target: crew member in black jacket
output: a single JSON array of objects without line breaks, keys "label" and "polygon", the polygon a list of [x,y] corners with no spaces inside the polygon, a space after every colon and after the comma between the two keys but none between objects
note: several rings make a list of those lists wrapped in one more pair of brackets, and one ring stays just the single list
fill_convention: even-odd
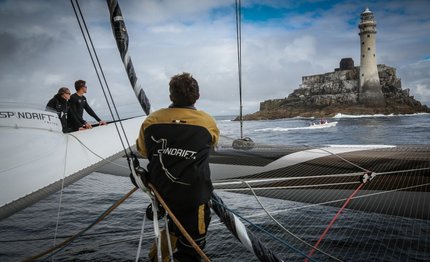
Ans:
[{"label": "crew member in black jacket", "polygon": [[87,102],[87,100],[84,95],[87,91],[86,81],[82,80],[77,80],[75,84],[76,93],[72,94],[69,101],[70,111],[68,119],[68,127],[71,132],[86,129],[91,129],[92,125],[86,122],[83,118],[83,113],[84,109],[91,116],[99,122],[99,125],[106,125],[106,122],[101,120],[92,109]]},{"label": "crew member in black jacket", "polygon": [[[215,120],[208,114],[195,108],[194,104],[199,97],[199,89],[198,82],[188,73],[183,73],[172,77],[169,85],[171,105],[167,108],[156,111],[147,116],[141,127],[137,143],[137,150],[149,160],[148,168],[149,176],[149,181],[159,192],[169,207],[189,234],[201,248],[205,247],[207,230],[210,220],[210,211],[209,202],[213,188],[210,176],[209,161],[209,155],[211,147],[215,146],[219,138],[219,132]],[[170,219],[169,230],[179,239],[176,243],[177,249],[173,254],[176,261],[200,261],[200,257]],[[149,255],[152,261],[156,257],[156,252],[152,251]],[[164,258],[169,254],[163,254]]]},{"label": "crew member in black jacket", "polygon": [[61,87],[58,91],[56,95],[51,99],[49,101],[46,106],[46,110],[49,111],[57,112],[57,113],[62,125],[62,131],[65,133],[69,132],[68,131],[68,123],[67,125],[68,118],[69,106],[68,101],[70,98],[71,94],[70,90],[66,87]]}]

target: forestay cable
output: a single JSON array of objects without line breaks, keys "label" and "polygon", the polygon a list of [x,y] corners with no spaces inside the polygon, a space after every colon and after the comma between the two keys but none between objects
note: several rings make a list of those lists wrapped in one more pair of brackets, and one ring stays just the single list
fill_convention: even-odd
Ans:
[{"label": "forestay cable", "polygon": [[[100,74],[102,75],[107,90],[109,94],[112,105],[115,110],[117,119],[121,119],[117,110],[112,96],[104,74],[103,69],[101,65],[99,60],[87,26],[82,12],[79,4],[78,0],[71,0],[71,3],[79,26],[85,42],[88,51],[94,68],[100,85],[102,89],[103,93],[113,120],[116,120],[115,116],[113,112],[106,93],[105,88],[102,82]],[[122,137],[117,124],[117,121],[114,122],[117,132],[125,153],[128,158],[127,148],[130,148],[130,144],[129,143],[125,132],[121,122],[119,122],[126,142],[128,147],[126,148]],[[97,61],[98,68],[97,66],[95,61]],[[92,51],[94,54],[93,56]],[[130,152],[131,154],[131,148]]]}]

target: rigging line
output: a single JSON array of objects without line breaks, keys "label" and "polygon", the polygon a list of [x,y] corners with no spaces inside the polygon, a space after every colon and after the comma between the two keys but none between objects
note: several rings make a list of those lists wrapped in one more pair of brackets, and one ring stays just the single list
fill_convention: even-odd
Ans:
[{"label": "rigging line", "polygon": [[321,178],[338,177],[348,177],[359,176],[364,175],[361,173],[347,173],[343,174],[330,174],[326,175],[308,176],[292,177],[270,178],[261,179],[245,180],[246,179],[239,180],[235,179],[231,179],[231,181],[227,180],[219,180],[215,182],[212,183],[215,185],[227,185],[242,184],[244,180],[245,182],[253,184],[251,183],[272,182],[279,182],[292,180],[309,179]]},{"label": "rigging line", "polygon": [[169,231],[168,220],[167,216],[165,214],[164,218],[165,230],[165,236],[167,240],[168,249],[169,253],[170,262],[172,262],[174,261],[173,254],[172,245],[172,241],[171,236]]},{"label": "rigging line", "polygon": [[[347,173],[343,174],[334,174],[314,176],[296,177],[274,178],[261,179],[249,180],[238,180],[234,179],[228,180],[219,180],[212,183],[216,186],[231,185],[237,185],[242,184],[242,181],[246,181],[247,183],[251,183],[274,182],[278,182],[294,180],[307,179],[321,178],[336,177],[348,177],[359,176],[364,175],[361,173]],[[375,173],[375,176],[394,174],[421,171],[430,170],[430,166],[429,168],[425,168],[409,169],[393,171]],[[320,184],[322,185],[338,185],[336,182],[332,184]],[[361,183],[359,182],[350,182],[353,183]],[[339,185],[343,184],[343,183],[339,183]],[[228,188],[223,190],[229,190]],[[235,190],[240,190],[238,189],[232,189]],[[319,184],[316,184],[317,187]]]},{"label": "rigging line", "polygon": [[199,255],[206,261],[210,261],[208,257],[206,255],[191,237],[185,229],[181,224],[168,206],[153,185],[149,183],[148,185],[149,187],[155,195],[156,198],[166,211],[169,215],[180,231],[184,236],[186,239],[192,246]]},{"label": "rigging line", "polygon": [[[121,230],[114,231],[110,231],[95,233],[90,233],[86,234],[83,236],[81,237],[90,237],[102,235],[108,235],[121,233],[134,232],[140,231],[140,229],[131,229],[127,230],[123,229]],[[4,239],[0,240],[0,243],[19,242],[36,241],[44,241],[52,239],[51,237],[44,237],[42,238],[36,238],[16,239]],[[71,235],[67,235],[63,236],[61,235],[56,237],[58,238],[56,239],[63,239],[71,237]]]},{"label": "rigging line", "polygon": [[[347,182],[341,183],[321,184],[309,185],[291,186],[287,186],[271,187],[273,186],[267,187],[254,187],[254,190],[272,190],[287,189],[306,188],[320,187],[331,186],[335,186],[346,185],[357,184],[362,183],[358,181],[356,182]],[[246,191],[249,189],[245,188],[225,188],[224,191]]]},{"label": "rigging line", "polygon": [[[103,93],[113,120],[115,120],[115,117],[113,113],[104,88],[96,65],[89,45],[77,11],[75,5],[72,0],[71,1],[71,3],[78,23],[88,51],[94,68]],[[82,13],[79,5],[78,0],[75,0],[77,6],[81,16],[81,18],[86,29],[86,33],[87,33],[92,46],[93,52],[94,52],[96,57],[97,57],[97,55],[93,44],[87,27]],[[115,126],[125,153],[128,159],[128,154],[122,138],[120,134],[120,132],[116,122],[115,121]],[[101,65],[99,71],[103,72]],[[130,149],[130,144],[129,146],[128,141],[127,139],[127,143]],[[123,129],[124,135],[126,137],[124,130]],[[121,126],[122,128],[122,125],[120,121]],[[112,98],[112,102],[113,104],[113,100]],[[104,73],[103,76],[104,78]]]},{"label": "rigging line", "polygon": [[[77,8],[79,12],[80,18],[82,20],[77,19],[81,29],[82,34],[84,38],[90,56],[99,81],[99,83],[101,87],[106,101],[108,105],[109,111],[114,121],[116,120],[111,107],[102,82],[100,76],[101,73],[105,83],[106,84],[107,84],[106,79],[103,72],[103,69],[99,61],[98,56],[96,51],[90,34],[84,17],[78,1],[79,0],[75,0]],[[81,24],[80,20],[85,29],[85,34],[82,28]],[[94,59],[94,57],[97,62],[98,68],[96,65]],[[113,100],[111,96],[111,100],[113,103]],[[91,46],[91,51],[89,47],[89,46]],[[117,113],[118,119],[120,119],[118,115]],[[89,41],[90,45],[88,45]],[[105,88],[108,89],[108,87]],[[88,42],[87,40],[88,37]],[[92,51],[93,53],[90,52]],[[100,70],[100,75],[99,73]]]},{"label": "rigging line", "polygon": [[130,190],[127,194],[117,201],[105,211],[94,221],[89,225],[74,235],[53,247],[38,254],[24,260],[25,261],[33,261],[42,257],[50,253],[51,253],[48,257],[44,258],[47,259],[53,256],[54,255],[66,247],[71,243],[78,237],[82,235],[87,231],[97,224],[110,214],[113,210],[121,204],[138,189],[135,186],[134,188]]},{"label": "rigging line", "polygon": [[[365,184],[366,183],[361,183],[353,192],[347,199],[343,205],[338,211],[332,219],[320,237],[314,246],[308,254],[309,257],[311,257],[314,253],[316,249],[329,230],[332,226],[336,220],[340,215],[340,214],[345,208],[348,204],[358,192]],[[309,261],[306,259],[305,259],[305,262]]]},{"label": "rigging line", "polygon": [[[303,209],[330,204],[331,204],[348,200],[346,199],[348,198],[342,198],[344,199],[340,199],[323,202],[306,205],[302,206],[289,208],[281,210],[270,212],[273,214],[277,214],[294,210],[298,210]],[[353,199],[357,199],[375,196],[376,195],[380,195],[405,190],[417,188],[430,185],[430,183],[426,183],[426,184],[417,185],[406,187],[390,190],[379,192],[364,194],[357,196],[353,197]],[[263,213],[259,214],[256,214],[248,216],[249,218],[258,217],[259,217],[265,214]]]},{"label": "rigging line", "polygon": [[[105,76],[104,71],[98,58],[97,52],[96,51],[90,34],[83,15],[79,5],[78,0],[76,0],[77,5],[84,25],[93,51],[98,65],[104,81],[108,93],[117,116],[118,120],[120,120],[121,119],[118,112],[115,102],[110,91],[110,89]],[[114,121],[115,117],[109,104],[108,97],[107,99],[106,93],[101,82],[100,77],[97,71],[97,69],[95,69],[103,92],[110,112],[113,119]],[[124,145],[123,139],[121,136],[120,131],[119,131],[117,122],[115,120],[115,127],[122,144],[124,151],[125,155],[129,161],[129,155],[127,152],[127,150]],[[123,133],[126,142],[131,154],[133,153],[125,131],[123,125],[121,121],[119,121],[119,124]],[[94,66],[95,67],[93,58],[91,58]],[[91,57],[91,51],[90,53],[89,51],[90,55]]]},{"label": "rigging line", "polygon": [[[236,219],[239,224],[240,222],[246,234],[246,229],[242,222],[235,217],[238,217],[245,221],[252,226],[256,228],[278,242],[283,244],[292,250],[300,254],[304,257],[315,261],[315,259],[308,257],[305,253],[301,251],[284,240],[272,234],[265,229],[252,222],[248,219],[240,215],[236,212],[228,208],[218,196],[213,191],[211,199],[212,203],[212,208],[217,214],[230,231],[233,233],[233,230],[237,233],[238,229],[232,229],[230,228],[232,223],[234,226],[236,223]],[[279,260],[272,252],[263,245],[261,246],[266,249],[274,256],[273,259],[275,261]],[[235,221],[230,221],[232,215]],[[263,252],[259,252],[258,255],[263,255]],[[259,240],[254,238],[255,240],[259,242]],[[219,210],[220,207],[223,210]],[[240,238],[235,235],[238,239]]]},{"label": "rigging line", "polygon": [[420,168],[404,170],[393,171],[389,171],[385,172],[375,173],[375,177],[381,175],[395,174],[399,173],[414,172],[419,171],[423,171],[430,170],[430,167],[426,167],[428,168]]},{"label": "rigging line", "polygon": [[320,150],[328,153],[335,156],[349,164],[350,164],[360,169],[365,172],[371,172],[371,171],[364,168],[348,160],[337,154],[323,148],[316,148]]},{"label": "rigging line", "polygon": [[67,135],[69,135],[73,137],[84,147],[94,155],[101,159],[101,160],[105,160],[108,163],[122,168],[129,169],[131,168],[117,163],[113,161],[108,159],[101,156],[95,152],[81,141],[81,140],[71,133],[67,133]]},{"label": "rigging line", "polygon": [[[302,209],[309,208],[316,206],[321,206],[335,203],[345,201],[348,199],[346,198],[341,198],[343,199],[339,199],[323,202],[317,203],[303,206],[287,208],[282,210],[272,211],[272,214],[277,214],[294,210],[298,210]],[[425,184],[412,186],[399,188],[390,190],[372,193],[367,194],[363,194],[359,196],[356,196],[352,199],[357,199],[375,196],[378,195],[387,194],[399,191],[410,189],[417,188],[430,185],[430,182]],[[258,214],[250,215],[249,218],[258,217],[259,217],[265,214],[263,212],[262,214]]]},{"label": "rigging line", "polygon": [[128,169],[130,168],[116,163],[113,161],[109,160],[106,158],[104,158],[96,153],[90,148],[86,145],[77,137],[73,134],[71,133],[67,133],[67,135],[69,135],[75,138],[82,146],[86,148],[89,152],[98,157],[102,160],[106,161],[106,162],[117,166],[120,167]]},{"label": "rigging line", "polygon": [[[118,119],[119,120],[121,119],[111,92],[105,76],[104,71],[99,59],[90,34],[78,1],[79,0],[76,0],[77,5],[87,34],[95,57],[99,68],[103,79],[113,107],[115,112]],[[130,143],[129,142],[126,133],[122,124],[122,122],[118,122],[121,128],[128,146],[130,148]],[[115,120],[115,118],[112,112],[110,107],[109,107],[113,120]],[[105,95],[106,100],[108,103],[105,93],[103,88],[103,91]],[[123,151],[126,151],[125,147]],[[130,149],[130,153],[131,153],[131,149]]]},{"label": "rigging line", "polygon": [[[245,181],[243,181],[250,190],[257,201],[267,215],[280,227],[291,236],[295,238],[304,244],[312,248],[313,246],[309,243],[305,241],[298,236],[292,232],[290,231],[278,222],[268,211],[262,203],[259,198],[254,191],[250,184],[249,184]],[[316,248],[314,248],[318,251],[333,259],[334,260],[339,261],[343,261],[331,255],[320,249]]]},{"label": "rigging line", "polygon": [[155,240],[157,249],[157,257],[158,261],[162,261],[161,244],[161,233],[159,228],[158,217],[158,205],[156,197],[153,197],[152,199],[151,197],[152,203],[153,220],[154,236]]},{"label": "rigging line", "polygon": [[144,236],[144,232],[146,220],[146,214],[143,214],[143,219],[140,233],[140,237],[138,247],[139,245],[136,256],[136,260],[134,261],[138,261],[138,260],[140,256],[141,249],[142,243]]},{"label": "rigging line", "polygon": [[61,186],[59,201],[58,209],[57,213],[56,224],[54,233],[53,246],[57,245],[56,244],[58,230],[60,218],[62,202],[63,192],[64,188],[65,178],[67,163],[66,159],[67,161],[68,146],[69,144],[68,139],[69,141],[68,137],[66,137],[67,141],[66,143],[66,147],[64,161],[63,175],[62,179]]},{"label": "rigging line", "polygon": [[241,30],[241,0],[236,0],[235,2],[236,14],[236,40],[237,48],[238,70],[239,89],[240,109],[240,137],[242,140],[243,136],[243,115],[242,110],[243,112],[242,97],[242,66],[241,57],[242,59],[241,50],[242,35]]}]

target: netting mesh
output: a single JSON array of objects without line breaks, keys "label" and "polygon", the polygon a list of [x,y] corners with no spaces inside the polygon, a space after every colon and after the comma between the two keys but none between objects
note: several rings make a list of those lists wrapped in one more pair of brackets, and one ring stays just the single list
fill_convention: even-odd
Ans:
[{"label": "netting mesh", "polygon": [[[364,184],[339,215],[320,242],[311,258],[320,261],[426,261],[430,256],[430,146],[409,146],[374,148],[364,148],[360,150],[337,153],[328,147],[295,147],[258,146],[252,150],[240,151],[224,146],[214,153],[211,160],[218,165],[229,164],[227,169],[213,168],[212,174],[214,178],[220,170],[236,178],[213,179],[215,191],[222,199],[228,209],[237,216],[249,232],[281,259],[291,261],[304,261],[337,213],[351,195],[362,184],[360,179],[366,171],[374,175],[372,180]],[[143,193],[134,195],[97,226],[57,254],[53,259],[60,261],[73,259],[97,261],[116,260],[133,260],[136,255],[144,209],[150,200]],[[89,176],[66,188],[63,193],[63,205],[58,239],[63,239],[88,224],[131,186],[128,178],[99,175]],[[2,261],[19,260],[38,253],[52,246],[52,230],[57,209],[57,196],[53,196],[1,222],[0,227],[4,241],[0,241],[0,257]],[[217,216],[213,213],[204,251],[212,261],[258,261],[255,255],[244,247],[226,228]],[[154,240],[153,225],[146,221],[140,261],[148,261],[147,254]],[[312,157],[305,158],[301,154],[298,161],[290,156],[303,151],[311,152]],[[248,176],[242,175],[244,170],[251,170]]]}]

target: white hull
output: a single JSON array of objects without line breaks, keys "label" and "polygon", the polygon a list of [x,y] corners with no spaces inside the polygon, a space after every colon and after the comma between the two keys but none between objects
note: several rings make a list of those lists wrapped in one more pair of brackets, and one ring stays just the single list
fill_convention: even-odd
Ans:
[{"label": "white hull", "polygon": [[[51,193],[61,187],[63,177],[69,184],[94,171],[108,161],[124,155],[123,148],[114,124],[94,128],[90,130],[81,131],[65,134],[61,133],[61,124],[55,113],[37,110],[19,109],[1,109],[0,114],[0,133],[1,141],[0,146],[1,150],[0,165],[0,219],[46,196],[43,191]],[[140,126],[144,118],[140,117],[127,120],[122,122],[129,141],[134,144]],[[48,189],[51,185],[55,189]]]},{"label": "white hull", "polygon": [[[366,170],[376,173],[393,175],[379,176],[365,187],[367,191],[378,192],[394,190],[400,191],[414,190],[414,195],[420,195],[427,199],[430,191],[430,146],[356,145],[334,145],[315,147],[296,146],[256,147],[250,150],[235,150],[229,147],[220,147],[211,154],[210,162],[211,176],[216,188],[240,192],[246,186],[245,181],[255,187],[259,194],[279,198],[313,203],[329,194],[319,194],[326,189],[336,193],[342,190],[352,190]],[[63,135],[57,115],[44,111],[16,109],[0,111],[1,164],[0,177],[0,220],[54,192],[63,186],[71,183],[94,171],[117,175],[129,176],[128,164],[124,156],[123,148],[114,124]],[[122,121],[129,143],[133,146],[144,117],[140,117]],[[305,194],[288,194],[293,190],[298,190],[304,192],[312,192],[313,197],[297,197]],[[408,212],[409,216],[421,217],[421,213]],[[402,209],[396,209],[397,215],[405,215]],[[422,205],[422,201],[415,201],[410,206]],[[141,166],[146,166],[147,160],[141,159]],[[324,186],[333,184],[334,178],[337,186]]]}]

